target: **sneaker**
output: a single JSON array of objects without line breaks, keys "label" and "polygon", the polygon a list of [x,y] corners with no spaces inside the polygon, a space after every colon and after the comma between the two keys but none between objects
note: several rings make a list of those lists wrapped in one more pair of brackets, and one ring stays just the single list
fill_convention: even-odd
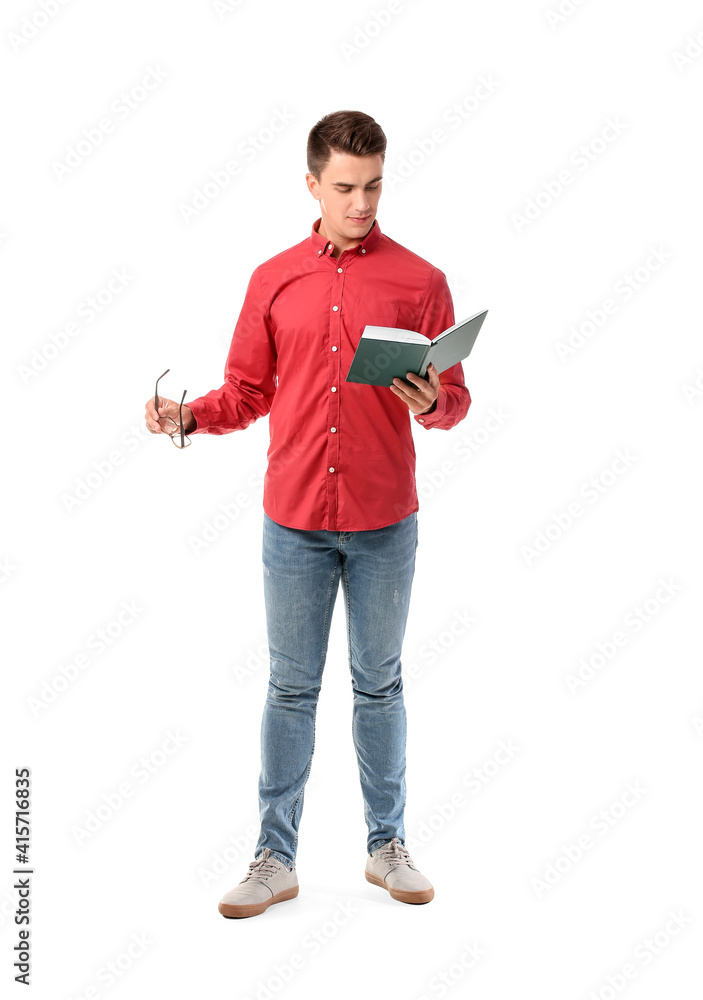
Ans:
[{"label": "sneaker", "polygon": [[296,868],[289,869],[266,849],[258,859],[250,863],[247,875],[235,888],[226,893],[218,905],[219,912],[226,917],[240,918],[260,914],[272,904],[297,897],[299,890]]},{"label": "sneaker", "polygon": [[367,857],[365,875],[366,879],[373,884],[387,889],[393,898],[402,902],[417,904],[429,902],[434,898],[434,890],[431,882],[416,869],[407,850],[396,836],[390,843],[379,848]]}]

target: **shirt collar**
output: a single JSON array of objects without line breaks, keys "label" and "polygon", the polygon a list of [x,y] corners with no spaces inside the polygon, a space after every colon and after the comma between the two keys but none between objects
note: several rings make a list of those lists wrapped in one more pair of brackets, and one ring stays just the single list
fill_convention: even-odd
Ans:
[{"label": "shirt collar", "polygon": [[[368,233],[360,243],[355,247],[350,249],[358,254],[367,253],[373,249],[379,242],[381,238],[381,231],[377,217],[372,227]],[[318,231],[322,218],[320,217],[312,224],[311,237],[311,244],[315,256],[322,257],[329,254],[329,248],[330,242],[320,235]]]}]

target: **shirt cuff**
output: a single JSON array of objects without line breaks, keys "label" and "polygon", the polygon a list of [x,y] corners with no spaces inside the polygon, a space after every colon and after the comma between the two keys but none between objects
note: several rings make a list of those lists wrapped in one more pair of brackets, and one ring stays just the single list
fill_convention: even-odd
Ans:
[{"label": "shirt cuff", "polygon": [[187,403],[190,408],[196,421],[196,428],[188,433],[190,434],[199,433],[203,433],[207,432],[208,425],[206,404],[199,399]]},{"label": "shirt cuff", "polygon": [[435,409],[427,412],[413,415],[414,419],[419,423],[423,425],[426,429],[430,429],[443,419],[446,413],[446,393],[440,385],[436,402]]}]

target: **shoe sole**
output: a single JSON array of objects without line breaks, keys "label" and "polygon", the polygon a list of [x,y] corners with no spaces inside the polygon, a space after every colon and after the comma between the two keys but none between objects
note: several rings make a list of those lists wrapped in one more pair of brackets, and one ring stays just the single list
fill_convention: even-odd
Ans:
[{"label": "shoe sole", "polygon": [[299,886],[295,886],[273,896],[268,900],[261,903],[239,904],[229,904],[220,902],[218,908],[220,913],[227,918],[242,918],[257,915],[263,912],[271,905],[296,897],[299,891]]},{"label": "shoe sole", "polygon": [[422,904],[431,901],[434,897],[434,888],[416,891],[407,891],[396,889],[391,886],[384,880],[365,870],[366,880],[371,883],[387,890],[394,899],[402,902],[414,904]]}]

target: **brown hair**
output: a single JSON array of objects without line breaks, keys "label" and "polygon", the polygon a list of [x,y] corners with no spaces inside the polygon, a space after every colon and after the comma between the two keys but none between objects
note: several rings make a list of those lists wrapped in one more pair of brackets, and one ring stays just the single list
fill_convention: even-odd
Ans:
[{"label": "brown hair", "polygon": [[307,159],[308,169],[319,182],[323,170],[327,165],[333,151],[356,156],[362,156],[379,154],[385,159],[386,137],[382,129],[374,119],[363,112],[345,110],[328,114],[318,121],[309,133],[307,145]]}]

